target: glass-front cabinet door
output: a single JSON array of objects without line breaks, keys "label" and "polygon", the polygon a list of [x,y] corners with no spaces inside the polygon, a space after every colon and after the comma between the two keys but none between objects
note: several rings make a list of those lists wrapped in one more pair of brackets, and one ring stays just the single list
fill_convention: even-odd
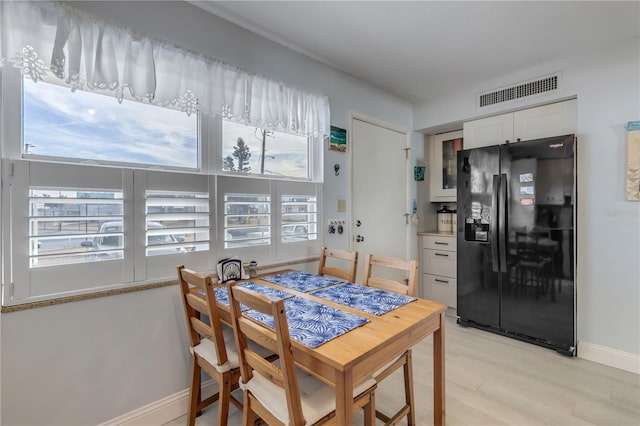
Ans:
[{"label": "glass-front cabinet door", "polygon": [[430,179],[430,202],[456,202],[457,174],[457,153],[463,149],[463,131],[459,130],[435,135],[430,137],[429,159]]}]

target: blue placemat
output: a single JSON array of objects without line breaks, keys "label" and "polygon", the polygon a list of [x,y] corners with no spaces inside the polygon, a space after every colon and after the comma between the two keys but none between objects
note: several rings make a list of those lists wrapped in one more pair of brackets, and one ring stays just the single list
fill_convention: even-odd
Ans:
[{"label": "blue placemat", "polygon": [[340,279],[327,277],[305,272],[294,271],[285,273],[263,277],[260,279],[267,281],[289,288],[302,292],[307,292],[345,282]]},{"label": "blue placemat", "polygon": [[376,288],[349,283],[334,287],[313,292],[314,296],[337,303],[374,315],[382,315],[399,307],[416,300],[416,298]]},{"label": "blue placemat", "polygon": [[[289,293],[251,281],[237,283],[237,286],[249,289],[264,295],[271,300],[277,300],[289,298],[294,296],[293,294]],[[227,286],[214,287],[214,290],[216,301],[229,307],[229,298]],[[249,308],[244,305],[241,305],[241,310],[245,311]]]},{"label": "blue placemat", "polygon": [[[289,328],[290,337],[310,348],[315,348],[347,332],[368,322],[368,319],[310,300],[298,297],[285,300],[285,307]],[[272,328],[274,327],[273,317],[251,310],[245,314]]]}]

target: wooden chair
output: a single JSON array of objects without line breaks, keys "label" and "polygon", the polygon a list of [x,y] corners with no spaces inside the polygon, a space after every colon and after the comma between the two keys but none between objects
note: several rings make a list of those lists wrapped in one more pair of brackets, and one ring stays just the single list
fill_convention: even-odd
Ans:
[{"label": "wooden chair", "polygon": [[[219,400],[217,425],[226,425],[228,416],[230,402],[234,404],[238,409],[242,410],[242,403],[231,396],[231,391],[237,388],[240,375],[239,362],[232,330],[228,327],[224,330],[217,311],[215,295],[213,291],[214,286],[210,276],[205,276],[179,265],[177,269],[190,337],[192,358],[191,379],[188,416],[188,426],[194,426],[196,417],[202,410],[214,402]],[[201,368],[219,384],[219,392],[203,401],[201,397]],[[208,316],[210,324],[201,321],[201,315]]]},{"label": "wooden chair", "polygon": [[[352,252],[324,247],[322,247],[321,252],[318,273],[321,276],[328,275],[348,281],[348,282],[355,283],[357,269],[358,255],[357,251]],[[334,258],[349,262],[349,269],[343,269],[332,266],[327,266],[326,263],[327,258]]]},{"label": "wooden chair", "polygon": [[[244,392],[243,407],[243,425],[249,426],[256,414],[269,425],[317,425],[326,423],[335,417],[335,389],[310,374],[295,367],[286,314],[283,300],[272,301],[260,294],[232,284],[229,289],[233,323],[237,346],[239,350],[240,364]],[[372,377],[354,388],[354,409],[365,408],[365,424],[373,425],[375,421],[375,381]],[[240,309],[240,302],[252,309],[273,316],[275,329],[268,328],[246,316]],[[266,362],[248,347],[249,340],[277,353],[280,360],[274,364]]]},{"label": "wooden chair", "polygon": [[[407,260],[383,256],[376,256],[368,254],[363,285],[387,290],[411,296],[415,296],[418,274],[418,260]],[[408,425],[416,425],[413,385],[412,358],[411,348],[387,364],[374,373],[375,381],[379,383],[402,366],[404,373],[405,405],[391,417],[390,417],[376,409],[376,417],[388,425],[395,425],[406,415]],[[405,271],[408,275],[407,283],[386,278],[372,276],[374,267],[394,270]]]},{"label": "wooden chair", "polygon": [[[376,256],[368,254],[365,270],[364,285],[387,290],[411,296],[415,296],[418,273],[418,263],[415,259],[410,261],[402,259],[384,256]],[[386,278],[372,276],[374,267],[385,268],[395,270],[404,271],[408,273],[408,279],[404,282]]]}]

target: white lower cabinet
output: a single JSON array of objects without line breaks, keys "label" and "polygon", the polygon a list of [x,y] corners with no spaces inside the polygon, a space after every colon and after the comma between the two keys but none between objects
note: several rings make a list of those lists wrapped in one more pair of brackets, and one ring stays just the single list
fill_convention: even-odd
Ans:
[{"label": "white lower cabinet", "polygon": [[427,299],[439,302],[445,304],[449,307],[455,309],[457,305],[457,289],[456,282],[457,270],[456,237],[452,235],[432,234],[422,235],[422,268],[423,296]]},{"label": "white lower cabinet", "polygon": [[441,276],[429,274],[424,274],[424,278],[428,292],[427,299],[439,302],[445,304],[449,307],[456,308],[457,293],[456,280],[455,278]]}]

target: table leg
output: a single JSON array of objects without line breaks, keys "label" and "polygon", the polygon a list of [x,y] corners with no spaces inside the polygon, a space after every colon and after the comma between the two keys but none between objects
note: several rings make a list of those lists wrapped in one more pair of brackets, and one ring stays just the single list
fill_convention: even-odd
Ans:
[{"label": "table leg", "polygon": [[444,334],[445,322],[445,314],[441,312],[440,319],[440,327],[433,335],[433,357],[434,363],[433,367],[434,383],[434,426],[441,426],[445,424],[445,405],[446,401],[445,386],[445,338]]},{"label": "table leg", "polygon": [[336,372],[336,411],[335,424],[339,426],[353,426],[353,379],[351,369],[343,372]]}]

